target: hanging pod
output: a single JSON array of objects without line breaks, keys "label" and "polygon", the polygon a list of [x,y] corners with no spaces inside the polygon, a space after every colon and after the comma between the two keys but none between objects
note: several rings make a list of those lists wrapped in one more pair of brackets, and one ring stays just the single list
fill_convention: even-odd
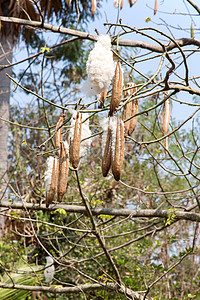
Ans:
[{"label": "hanging pod", "polygon": [[69,151],[70,156],[70,160],[72,164],[73,168],[77,168],[79,160],[80,147],[81,137],[82,116],[82,114],[78,112],[77,113],[75,117],[76,118],[75,123],[73,134],[70,138]]},{"label": "hanging pod", "polygon": [[56,125],[56,129],[55,140],[55,147],[56,149],[60,147],[60,143],[62,140],[62,127],[65,115],[63,114],[59,119]]},{"label": "hanging pod", "polygon": [[107,88],[106,90],[102,92],[102,93],[98,95],[97,100],[98,98],[98,108],[102,108],[104,105],[105,100],[107,96],[108,90]]},{"label": "hanging pod", "polygon": [[[164,103],[163,105],[163,109],[161,115],[161,130],[163,135],[166,135],[168,132],[169,125],[171,113],[171,101],[169,97]],[[167,151],[168,149],[168,138],[167,136],[164,140],[164,145]],[[167,95],[166,93],[165,96]]]},{"label": "hanging pod", "polygon": [[132,7],[137,1],[138,0],[128,0],[130,7]]},{"label": "hanging pod", "polygon": [[102,156],[103,154],[102,163],[102,173],[104,177],[106,177],[110,169],[111,165],[111,133],[110,122],[110,118],[108,118],[105,123],[104,126],[104,130],[102,138]]},{"label": "hanging pod", "polygon": [[[123,121],[124,121],[130,118],[132,114],[132,101],[129,101],[124,107],[122,117]],[[127,83],[125,87],[126,90],[124,92],[124,98],[127,98],[131,96],[135,91],[136,90],[135,85],[133,82],[129,82],[131,83]],[[128,121],[124,123],[125,133],[126,136],[128,134],[131,120],[128,120]],[[128,88],[130,89],[127,89]]]},{"label": "hanging pod", "polygon": [[115,110],[119,105],[122,97],[123,89],[123,71],[121,67],[121,63],[118,61],[116,65],[114,78],[113,83],[112,93],[110,107],[109,115],[112,116]]},{"label": "hanging pod", "polygon": [[[139,112],[139,103],[138,99],[134,99],[134,100],[128,102],[124,107],[122,118],[123,120],[124,121]],[[138,117],[137,115],[126,122],[124,123],[125,133],[126,134],[131,135],[135,129],[137,123]],[[130,97],[136,90],[135,83],[131,82],[129,83],[127,83],[126,88],[131,88],[124,92],[124,98]]]},{"label": "hanging pod", "polygon": [[155,0],[154,9],[154,16],[157,12],[157,9],[158,5],[157,0]]},{"label": "hanging pod", "polygon": [[46,199],[46,207],[50,207],[49,206],[53,201],[56,193],[57,187],[58,169],[58,159],[52,156],[47,159],[47,169],[45,173],[45,177],[44,179],[45,183]]},{"label": "hanging pod", "polygon": [[[128,134],[131,135],[135,129],[138,119],[138,116],[134,116],[136,117],[131,118],[129,128]],[[132,116],[138,113],[139,111],[139,103],[138,99],[134,99],[133,101],[132,99],[132,107],[131,114]]]},{"label": "hanging pod", "polygon": [[69,156],[68,151],[69,153],[69,147],[67,142],[61,142],[60,147],[59,166],[58,178],[57,195],[57,199],[60,203],[61,202],[64,194],[65,194],[67,186],[68,179],[69,161]]},{"label": "hanging pod", "polygon": [[[114,177],[116,181],[119,181],[120,179],[121,173],[124,157],[124,128],[123,121],[118,118],[115,120],[113,120],[112,133],[112,160],[111,158],[112,172]],[[115,130],[116,132],[113,131]]]},{"label": "hanging pod", "polygon": [[96,0],[92,0],[92,8],[91,6],[92,13],[92,17],[93,17],[96,11],[97,3],[97,1]]}]

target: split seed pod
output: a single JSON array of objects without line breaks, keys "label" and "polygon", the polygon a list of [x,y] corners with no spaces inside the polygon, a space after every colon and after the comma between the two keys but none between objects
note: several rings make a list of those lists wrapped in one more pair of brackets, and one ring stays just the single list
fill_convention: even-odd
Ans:
[{"label": "split seed pod", "polygon": [[100,94],[99,93],[98,100],[98,108],[102,108],[104,105],[105,100],[107,96],[108,90],[107,88],[105,91]]},{"label": "split seed pod", "polygon": [[[124,107],[123,113],[122,116],[123,121],[130,118],[132,114],[132,101],[129,101]],[[129,89],[124,91],[124,98],[127,98],[131,96],[135,91],[136,90],[135,86],[136,85],[132,82],[126,84],[125,88],[129,88]],[[125,131],[125,135],[127,135],[128,134],[131,121],[130,119],[129,121],[128,121],[124,123]]]},{"label": "split seed pod", "polygon": [[[134,99],[126,104],[124,107],[122,118],[123,120],[124,121],[129,118],[135,114],[139,112],[139,104],[138,99]],[[131,135],[133,132],[136,126],[138,118],[138,116],[135,117],[124,123],[125,130],[125,134]],[[126,98],[131,96],[136,90],[135,83],[131,82],[129,83],[127,83],[126,88],[127,88],[133,87],[130,89],[125,91],[124,93],[124,97]]]},{"label": "split seed pod", "polygon": [[109,118],[106,125],[105,124],[105,129],[103,133],[102,142],[102,152],[103,156],[102,161],[102,172],[104,177],[106,177],[110,169],[111,165],[111,133],[110,122],[110,118]]},{"label": "split seed pod", "polygon": [[60,203],[61,202],[64,194],[65,194],[67,186],[68,179],[69,161],[69,154],[68,156],[69,147],[67,142],[61,142],[60,148],[59,165],[58,180],[57,195],[57,199]]},{"label": "split seed pod", "polygon": [[[163,135],[166,135],[168,132],[169,125],[171,113],[171,101],[169,97],[164,103],[163,105],[163,109],[161,115],[161,130]],[[164,145],[167,150],[168,150],[168,137],[166,137],[164,141]]]},{"label": "split seed pod", "polygon": [[58,165],[58,163],[57,158],[51,156],[51,157],[48,158],[47,163],[47,170],[45,173],[45,177],[44,182],[45,180],[46,201],[46,207],[50,207],[48,206],[53,202],[55,194],[56,194],[57,184]]},{"label": "split seed pod", "polygon": [[[124,158],[124,126],[122,121],[118,118],[116,119],[118,120],[112,120],[114,121],[112,124],[112,156],[111,160],[112,170],[113,175],[116,181],[118,181],[120,180],[121,172],[122,167]],[[115,129],[115,133],[114,131]]]},{"label": "split seed pod", "polygon": [[96,11],[97,3],[97,1],[96,0],[92,0],[92,18],[94,15]]},{"label": "split seed pod", "polygon": [[55,148],[59,148],[60,147],[60,143],[62,140],[62,127],[61,127],[63,124],[64,119],[64,115],[62,115],[59,119],[56,125],[56,129],[55,140]]},{"label": "split seed pod", "polygon": [[121,67],[121,63],[118,61],[116,65],[114,79],[113,84],[112,95],[111,99],[109,115],[112,116],[115,110],[119,105],[122,97],[123,89],[123,72]]},{"label": "split seed pod", "polygon": [[82,118],[82,114],[79,114],[79,112],[77,112],[76,117],[75,126],[74,130],[73,135],[70,139],[69,154],[70,152],[70,160],[72,164],[73,168],[77,168],[79,160],[80,146],[81,138],[81,134]]},{"label": "split seed pod", "polygon": [[[130,121],[130,124],[128,134],[131,135],[135,129],[138,119],[138,116],[133,117]],[[132,102],[132,110],[131,115],[134,115],[138,113],[139,111],[139,103],[138,99],[134,99]]]}]

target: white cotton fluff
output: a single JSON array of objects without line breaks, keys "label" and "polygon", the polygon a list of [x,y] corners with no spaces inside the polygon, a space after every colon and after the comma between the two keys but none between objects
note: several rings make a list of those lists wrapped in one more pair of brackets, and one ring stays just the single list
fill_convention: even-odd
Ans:
[{"label": "white cotton fluff", "polygon": [[[52,156],[48,157],[47,162],[47,169],[44,175],[45,175],[44,179],[45,187],[46,194],[48,194],[50,188],[51,182],[52,173],[53,167],[54,158],[55,157]],[[55,164],[55,166],[57,162],[57,158]]]},{"label": "white cotton fluff", "polygon": [[118,8],[121,2],[121,0],[114,0],[113,3],[114,7],[117,8]]},{"label": "white cotton fluff", "polygon": [[112,156],[114,159],[115,155],[115,151],[116,137],[117,121],[117,117],[113,116],[114,117],[110,117],[110,121],[111,137],[111,142]]},{"label": "white cotton fluff", "polygon": [[[89,139],[82,141],[83,139],[88,138],[91,136],[91,131],[89,127],[89,119],[86,119],[90,116],[86,113],[82,113],[82,122],[83,122],[81,128],[81,137],[80,152],[79,154],[80,158],[86,155],[89,149],[91,144],[91,140]],[[76,119],[77,111],[73,110],[69,111],[72,113],[71,121],[71,125],[69,133],[69,141],[71,137],[72,140],[74,135],[75,123]],[[81,113],[79,113],[80,114],[81,116]],[[80,116],[79,119],[80,121]]]},{"label": "white cotton fluff", "polygon": [[103,35],[99,37],[99,38],[93,49],[90,53],[87,61],[86,68],[88,79],[84,85],[83,88],[83,93],[84,91],[87,96],[93,96],[99,94],[104,91],[108,88],[114,75],[115,68],[113,59],[113,55],[111,49],[111,40],[109,36],[107,35]]},{"label": "white cotton fluff", "polygon": [[[86,113],[85,113],[83,114],[82,115],[82,121],[86,120],[83,124],[82,122],[81,138],[80,153],[80,157],[82,157],[86,155],[90,147],[91,143],[91,139],[88,138],[91,136],[91,131],[89,127],[89,119],[86,119],[90,116]],[[87,139],[83,141],[82,141],[83,139]]]},{"label": "white cotton fluff", "polygon": [[45,266],[44,274],[46,282],[48,282],[52,281],[53,278],[55,273],[55,267],[53,263],[54,263],[54,259],[53,261],[52,257],[48,256],[46,258],[46,262],[47,262]]},{"label": "white cotton fluff", "polygon": [[64,147],[69,157],[69,143],[66,141],[63,142],[64,146]]},{"label": "white cotton fluff", "polygon": [[[111,117],[110,118],[110,125],[109,122],[109,118],[107,118],[103,119],[102,124],[103,131],[102,138],[102,155],[104,155],[105,148],[106,144],[108,128],[109,128],[110,128],[111,132],[111,144],[112,156],[114,159],[115,155],[115,150],[116,138],[117,122],[118,118],[114,116],[113,116]],[[124,131],[124,124],[120,119],[120,123],[122,124]],[[121,143],[120,139],[119,142],[120,143]],[[108,126],[109,124],[109,127]]]}]

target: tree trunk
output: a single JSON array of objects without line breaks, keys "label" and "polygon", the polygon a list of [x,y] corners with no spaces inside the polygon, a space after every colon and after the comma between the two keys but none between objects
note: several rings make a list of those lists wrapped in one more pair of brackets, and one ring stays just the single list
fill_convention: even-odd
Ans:
[{"label": "tree trunk", "polygon": [[[7,68],[1,71],[2,66],[12,63],[12,57],[13,43],[12,38],[2,38],[1,36],[0,43],[0,117],[7,120],[9,119],[9,110],[10,88],[10,79],[6,75],[6,73],[11,74],[12,71],[11,68]],[[6,190],[8,181],[8,175],[7,171],[8,167],[8,131],[9,127],[7,122],[0,120],[0,201],[6,200],[7,194]],[[0,238],[2,238],[5,230],[5,226],[6,218],[0,214]]]}]

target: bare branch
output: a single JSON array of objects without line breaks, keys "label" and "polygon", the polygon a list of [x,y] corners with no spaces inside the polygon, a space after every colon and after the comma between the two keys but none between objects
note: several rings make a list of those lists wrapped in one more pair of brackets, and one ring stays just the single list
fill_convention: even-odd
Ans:
[{"label": "bare branch", "polygon": [[191,7],[192,5],[194,9],[200,14],[200,9],[193,1],[189,0],[186,1],[191,4]]},{"label": "bare branch", "polygon": [[144,298],[142,295],[123,286],[118,287],[118,285],[115,285],[111,283],[101,284],[89,284],[81,285],[73,287],[67,287],[53,286],[49,287],[45,286],[31,286],[27,285],[11,284],[0,283],[0,287],[6,289],[15,289],[33,291],[37,291],[46,292],[54,294],[70,294],[70,293],[74,294],[83,292],[87,291],[108,290],[112,290],[128,296],[129,298],[127,299],[139,300],[143,300]]},{"label": "bare branch", "polygon": [[[105,208],[90,208],[91,212],[93,216],[104,215],[117,216],[126,217],[130,216],[133,218],[138,218],[142,217],[149,218],[157,217],[162,218],[168,218],[172,212],[171,210],[149,209],[140,209],[136,210],[132,209]],[[64,209],[67,212],[79,213],[88,214],[87,209],[83,206],[74,205],[58,204],[52,204],[47,209],[45,204],[34,204],[25,202],[21,203],[11,203],[4,201],[0,202],[0,207],[11,208],[16,209],[20,209],[20,210],[24,208],[32,210],[54,211],[60,208]],[[178,220],[189,220],[195,222],[200,222],[200,213],[182,211],[180,210],[172,210]]]},{"label": "bare branch", "polygon": [[[62,27],[55,26],[48,24],[44,23],[42,28],[54,32],[71,35],[71,36],[75,36],[80,38],[95,41],[97,41],[98,37],[97,35],[91,34],[89,33]],[[121,46],[136,47],[141,48],[155,52],[162,53],[163,53],[163,47],[160,45],[156,45],[149,43],[141,41],[132,40],[124,39],[119,39],[118,41],[114,41],[113,44],[117,44]],[[177,47],[178,44],[181,48],[182,47],[190,45],[200,46],[200,39],[188,38],[181,38],[179,39],[174,40],[174,42],[171,41],[165,45],[164,46],[167,52]],[[34,28],[41,28],[41,22],[33,21],[26,20],[12,17],[6,17],[0,16],[0,21],[4,21],[5,22],[18,24],[26,26],[30,26]]]}]

